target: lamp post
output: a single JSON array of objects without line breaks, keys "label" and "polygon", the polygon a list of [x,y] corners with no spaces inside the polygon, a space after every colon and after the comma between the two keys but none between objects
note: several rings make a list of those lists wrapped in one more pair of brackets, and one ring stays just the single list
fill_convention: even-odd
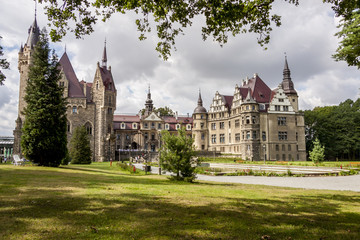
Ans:
[{"label": "lamp post", "polygon": [[159,162],[158,160],[159,168],[159,175],[161,175],[161,132],[159,129],[158,133],[159,139],[159,145],[158,154]]},{"label": "lamp post", "polygon": [[264,164],[266,164],[266,146],[267,145],[263,144],[264,158]]}]

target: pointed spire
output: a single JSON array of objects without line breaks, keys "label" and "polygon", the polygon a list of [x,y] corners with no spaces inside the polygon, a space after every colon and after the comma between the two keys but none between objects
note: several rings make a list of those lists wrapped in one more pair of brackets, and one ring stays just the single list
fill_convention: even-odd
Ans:
[{"label": "pointed spire", "polygon": [[146,115],[147,115],[153,111],[153,102],[151,98],[150,85],[149,83],[148,90],[147,99],[145,103]]},{"label": "pointed spire", "polygon": [[103,53],[102,60],[102,67],[107,67],[107,59],[106,44],[106,37],[105,40]]},{"label": "pointed spire", "polygon": [[285,93],[287,94],[294,93],[296,94],[296,92],[294,88],[294,85],[291,79],[291,75],[290,70],[288,64],[286,53],[285,54],[285,60],[283,74],[282,88],[283,88]]},{"label": "pointed spire", "polygon": [[21,42],[21,46],[19,52],[20,53],[24,52],[23,51],[23,44]]},{"label": "pointed spire", "polygon": [[199,88],[199,93],[198,102],[198,106],[201,106],[202,108],[203,104],[202,97],[201,96],[201,92]]},{"label": "pointed spire", "polygon": [[64,52],[66,53],[67,48],[66,47],[66,43],[65,46]]},{"label": "pointed spire", "polygon": [[30,48],[33,48],[35,46],[39,39],[40,34],[40,30],[37,24],[36,15],[36,4],[35,7],[35,18],[33,23],[30,27],[28,31],[28,38],[25,45],[26,46]]}]

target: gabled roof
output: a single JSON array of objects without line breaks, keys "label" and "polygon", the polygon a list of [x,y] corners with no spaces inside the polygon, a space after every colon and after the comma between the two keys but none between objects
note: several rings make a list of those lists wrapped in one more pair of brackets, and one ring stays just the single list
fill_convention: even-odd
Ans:
[{"label": "gabled roof", "polygon": [[113,79],[111,71],[105,67],[99,67],[101,75],[102,80],[104,85],[107,90],[116,91],[115,85]]},{"label": "gabled roof", "polygon": [[225,105],[228,109],[230,111],[232,104],[233,100],[233,96],[228,96],[222,95],[222,98]]},{"label": "gabled roof", "polygon": [[135,122],[139,123],[140,121],[140,117],[137,115],[114,115],[113,122]]},{"label": "gabled roof", "polygon": [[60,60],[60,64],[65,75],[65,76],[69,83],[68,90],[68,97],[72,97],[76,98],[85,97],[83,90],[80,84],[72,66],[70,61],[66,52],[62,55],[62,56]]},{"label": "gabled roof", "polygon": [[243,84],[240,88],[240,93],[241,95],[244,100],[247,96],[248,92],[248,88],[250,87],[252,94],[252,98],[257,101],[255,102],[262,103],[266,103],[270,102],[271,98],[271,90],[263,81],[258,75],[255,75],[255,76],[247,81],[247,83]]}]

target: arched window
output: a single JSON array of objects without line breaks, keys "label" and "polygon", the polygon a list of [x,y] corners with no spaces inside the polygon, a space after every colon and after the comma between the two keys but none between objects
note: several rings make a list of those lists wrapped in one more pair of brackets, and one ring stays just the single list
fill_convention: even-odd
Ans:
[{"label": "arched window", "polygon": [[91,123],[87,122],[85,125],[85,126],[87,133],[87,134],[92,135],[92,127]]},{"label": "arched window", "polygon": [[67,132],[70,132],[71,130],[71,125],[69,121],[67,121]]}]

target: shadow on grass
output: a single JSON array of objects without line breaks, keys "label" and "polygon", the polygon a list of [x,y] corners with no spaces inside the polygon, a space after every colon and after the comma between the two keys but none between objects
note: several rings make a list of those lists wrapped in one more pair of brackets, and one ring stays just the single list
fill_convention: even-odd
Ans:
[{"label": "shadow on grass", "polygon": [[[205,192],[215,188],[223,188],[231,190],[229,186],[207,184],[203,183],[195,185],[174,183],[167,180],[151,179],[120,175],[95,175],[82,172],[44,170],[30,171],[24,168],[4,170],[0,168],[0,239],[166,239],[258,239],[267,234],[273,239],[317,239],[360,239],[360,213],[343,211],[343,204],[359,203],[360,194],[322,194],[300,195],[301,190],[291,192],[288,197],[266,196],[259,198],[245,197],[241,194],[219,196],[199,195],[205,199],[194,200],[185,195],[172,195],[173,191],[167,195],[159,193],[162,187],[169,189],[171,184],[174,189],[180,185],[190,188],[194,186]],[[147,184],[148,188],[152,183],[157,184],[157,192],[142,192],[143,188],[132,192],[121,190],[133,184]],[[258,192],[270,187],[259,187]]]}]

